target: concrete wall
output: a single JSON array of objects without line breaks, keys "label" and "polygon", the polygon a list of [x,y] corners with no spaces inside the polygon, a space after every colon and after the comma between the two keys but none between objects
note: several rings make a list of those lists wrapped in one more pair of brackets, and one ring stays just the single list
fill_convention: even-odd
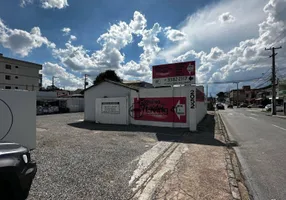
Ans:
[{"label": "concrete wall", "polygon": [[[156,88],[142,89],[141,88],[139,92],[133,91],[131,91],[130,101],[130,105],[134,102],[134,98],[160,97],[186,97],[186,116],[187,118],[186,123],[162,122],[158,121],[135,120],[134,117],[130,117],[130,120],[131,124],[142,125],[158,126],[169,127],[173,127],[190,128],[191,131],[196,130],[196,108],[195,110],[196,104],[195,100],[196,98],[196,92],[195,87],[190,86],[186,86],[184,87],[178,87],[170,88],[172,87],[164,88]],[[191,110],[190,95],[190,91],[193,90],[194,106]]]},{"label": "concrete wall", "polygon": [[95,100],[96,98],[113,97],[129,97],[130,93],[131,90],[127,88],[119,86],[116,85],[111,83],[105,82],[101,83],[101,84],[91,88],[84,92],[84,102],[85,106],[84,111],[84,120],[87,121],[95,121]]},{"label": "concrete wall", "polygon": [[0,90],[0,140],[7,141],[19,143],[31,149],[36,148],[36,93],[34,92],[23,91],[9,90]]}]

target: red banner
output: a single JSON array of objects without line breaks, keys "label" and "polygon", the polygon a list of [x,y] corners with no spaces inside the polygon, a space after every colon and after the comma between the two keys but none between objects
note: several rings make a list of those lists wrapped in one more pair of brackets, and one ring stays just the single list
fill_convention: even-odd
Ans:
[{"label": "red banner", "polygon": [[135,120],[155,121],[168,122],[173,122],[186,123],[186,97],[160,97],[158,98],[134,98],[134,103],[132,109],[130,110]]},{"label": "red banner", "polygon": [[205,98],[204,96],[204,92],[203,92],[198,89],[196,89],[196,101],[200,102],[204,102]]},{"label": "red banner", "polygon": [[168,64],[153,66],[152,71],[153,79],[160,78],[176,77],[185,76],[195,76],[195,61],[188,61],[190,62],[185,62]]}]

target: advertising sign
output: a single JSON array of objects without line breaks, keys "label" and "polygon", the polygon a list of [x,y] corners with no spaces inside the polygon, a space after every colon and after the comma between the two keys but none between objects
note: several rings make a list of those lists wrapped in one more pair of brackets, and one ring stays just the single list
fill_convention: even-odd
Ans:
[{"label": "advertising sign", "polygon": [[152,71],[153,85],[154,87],[167,86],[185,84],[194,84],[195,82],[195,61],[188,61],[190,62],[185,62],[168,64],[153,66]]},{"label": "advertising sign", "polygon": [[196,101],[199,102],[204,102],[205,101],[204,92],[200,91],[202,90],[196,89]]},{"label": "advertising sign", "polygon": [[134,102],[132,110],[134,119],[137,120],[156,121],[167,122],[171,122],[186,123],[186,97],[159,97],[157,98],[134,98]]},{"label": "advertising sign", "polygon": [[119,114],[120,112],[120,103],[118,102],[102,102],[101,107],[101,112],[107,114]]}]

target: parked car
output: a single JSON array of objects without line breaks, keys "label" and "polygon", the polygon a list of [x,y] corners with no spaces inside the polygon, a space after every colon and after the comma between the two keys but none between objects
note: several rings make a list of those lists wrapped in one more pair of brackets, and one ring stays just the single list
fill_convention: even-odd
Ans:
[{"label": "parked car", "polygon": [[267,111],[271,111],[272,106],[273,105],[269,104],[265,106],[265,110]]},{"label": "parked car", "polygon": [[240,107],[245,108],[247,107],[247,104],[243,103],[242,104],[241,102]]},{"label": "parked car", "polygon": [[262,105],[258,105],[258,108],[264,108],[266,107]]},{"label": "parked car", "polygon": [[247,108],[252,108],[253,105],[248,105]]},{"label": "parked car", "polygon": [[30,153],[28,149],[16,143],[12,143],[4,142],[0,141],[0,195],[0,199],[12,199],[19,200],[26,199],[28,196],[32,182],[35,176],[37,169],[36,163],[31,160]]},{"label": "parked car", "polygon": [[229,108],[233,108],[233,105],[230,104],[226,107]]},{"label": "parked car", "polygon": [[224,110],[225,109],[223,104],[219,103],[217,105],[216,103],[216,108],[219,110]]}]

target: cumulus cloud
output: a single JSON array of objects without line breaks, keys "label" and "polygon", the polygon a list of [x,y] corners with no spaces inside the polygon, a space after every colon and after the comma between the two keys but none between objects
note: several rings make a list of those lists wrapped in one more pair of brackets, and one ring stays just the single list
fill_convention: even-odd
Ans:
[{"label": "cumulus cloud", "polygon": [[[68,1],[69,0],[35,0],[36,1],[38,1],[41,5],[42,8],[47,9],[57,8],[58,9],[62,9],[68,6],[69,6]],[[25,0],[20,0],[20,5],[21,7],[25,7],[26,5],[31,4],[34,2],[34,0]]]},{"label": "cumulus cloud", "polygon": [[23,7],[24,7],[29,4],[32,4],[33,2],[33,0],[21,0],[20,2],[20,6]]},{"label": "cumulus cloud", "polygon": [[185,34],[182,32],[178,30],[172,29],[171,27],[167,27],[164,29],[166,37],[170,40],[173,41],[179,41],[184,39],[185,38]]},{"label": "cumulus cloud", "polygon": [[68,1],[66,0],[41,0],[41,4],[43,8],[48,9],[54,8],[61,9],[65,8],[65,7],[69,6],[68,3]]},{"label": "cumulus cloud", "polygon": [[43,85],[46,86],[51,85],[51,80],[52,76],[56,76],[55,82],[56,86],[61,88],[65,87],[67,89],[74,90],[78,88],[82,88],[83,86],[83,79],[78,77],[70,72],[69,72],[63,67],[59,65],[54,63],[47,62],[43,64],[43,66],[42,73],[44,78],[43,81]]},{"label": "cumulus cloud", "polygon": [[[101,45],[101,49],[91,52],[86,49],[82,46],[75,46],[71,43],[71,39],[65,44],[65,48],[58,48],[53,50],[54,57],[59,59],[62,64],[66,67],[69,67],[73,70],[88,73],[94,75],[98,74],[98,73],[107,69],[112,69],[116,70],[118,74],[126,79],[131,79],[135,77],[150,81],[151,74],[150,65],[160,51],[158,34],[162,31],[162,27],[156,22],[150,29],[146,29],[147,25],[147,21],[144,15],[137,11],[135,11],[132,19],[129,24],[125,22],[121,21],[115,24],[111,25],[107,32],[102,34],[96,41]],[[141,53],[139,63],[132,60],[125,62],[125,55],[120,51],[125,47],[133,42],[133,36],[135,35],[141,37],[141,41],[137,45],[143,49],[143,53]]]},{"label": "cumulus cloud", "polygon": [[77,40],[77,37],[73,35],[70,35],[70,40],[75,41],[73,40]]},{"label": "cumulus cloud", "polygon": [[[228,81],[235,80],[245,80],[259,77],[268,69],[270,69],[271,61],[268,56],[272,53],[264,50],[265,47],[280,46],[285,46],[286,42],[286,26],[285,22],[286,16],[286,0],[270,0],[263,9],[265,17],[265,20],[258,24],[257,28],[258,36],[253,38],[247,39],[240,42],[235,46],[229,50],[225,51],[217,46],[212,48],[209,50],[200,51],[190,50],[172,60],[174,61],[197,60],[197,74],[198,82]],[[286,55],[285,51],[278,51],[278,53],[276,65],[280,68],[282,73],[286,66],[284,60],[286,59]],[[253,35],[249,35],[250,38]],[[267,83],[267,76],[266,81]]]},{"label": "cumulus cloud", "polygon": [[67,27],[65,27],[62,29],[60,30],[62,31],[64,36],[65,36],[70,34],[71,29]]},{"label": "cumulus cloud", "polygon": [[222,14],[219,16],[219,21],[222,23],[230,23],[235,21],[235,17],[230,14],[229,12],[226,12]]},{"label": "cumulus cloud", "polygon": [[46,37],[42,36],[41,31],[39,27],[36,27],[32,28],[30,32],[25,31],[23,30],[15,29],[11,29],[5,25],[1,19],[0,20],[0,44],[4,47],[9,49],[14,53],[18,54],[23,57],[28,55],[33,49],[41,47],[43,44],[51,48],[55,48],[56,46],[55,44],[49,41]]}]

